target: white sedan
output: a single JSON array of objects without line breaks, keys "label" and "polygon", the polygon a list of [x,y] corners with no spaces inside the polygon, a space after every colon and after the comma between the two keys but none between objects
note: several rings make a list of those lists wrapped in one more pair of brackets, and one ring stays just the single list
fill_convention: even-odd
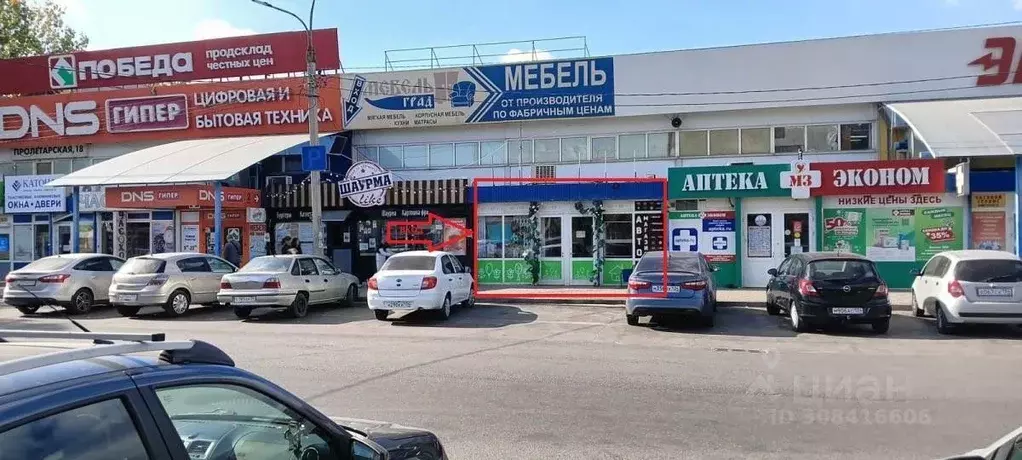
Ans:
[{"label": "white sedan", "polygon": [[409,251],[391,256],[379,271],[369,280],[367,300],[369,308],[373,310],[378,320],[385,320],[391,311],[435,310],[442,319],[449,319],[453,303],[468,307],[474,306],[473,279],[469,270],[462,265],[455,256],[445,252]]},{"label": "white sedan", "polygon": [[915,271],[916,278],[912,285],[912,305],[916,316],[935,315],[938,333],[945,334],[953,332],[956,326],[967,323],[1000,324],[1022,324],[1022,261],[1014,254],[1001,251],[979,250],[958,250],[938,253],[929,260],[921,271]]},{"label": "white sedan", "polygon": [[306,316],[309,305],[344,303],[352,306],[357,299],[359,282],[356,276],[339,271],[325,258],[307,255],[279,255],[254,258],[238,271],[222,278],[217,298],[219,303],[232,306],[235,314],[240,318],[247,318],[253,310],[266,308],[285,310],[292,316],[298,318]]}]

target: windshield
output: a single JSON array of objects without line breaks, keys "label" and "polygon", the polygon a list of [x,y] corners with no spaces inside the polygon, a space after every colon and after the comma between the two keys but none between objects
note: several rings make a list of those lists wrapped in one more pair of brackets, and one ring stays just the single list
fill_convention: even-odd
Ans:
[{"label": "windshield", "polygon": [[[699,255],[691,253],[669,253],[668,264],[668,272],[676,272],[701,273]],[[663,271],[663,257],[662,253],[646,253],[640,260],[635,269],[635,272]]]},{"label": "windshield", "polygon": [[399,256],[389,258],[383,266],[381,270],[410,270],[431,271],[435,270],[436,256]]},{"label": "windshield", "polygon": [[128,259],[119,271],[119,272],[127,274],[153,274],[164,272],[165,260],[143,257]]},{"label": "windshield", "polygon": [[822,260],[809,263],[807,271],[807,277],[811,280],[857,280],[876,276],[872,263],[860,260]]},{"label": "windshield", "polygon": [[957,265],[955,276],[959,281],[970,282],[1022,282],[1022,261],[1014,260],[971,260],[961,262]]},{"label": "windshield", "polygon": [[57,257],[47,257],[35,261],[29,264],[22,269],[24,271],[38,271],[40,272],[60,270],[68,265],[73,261],[72,259]]},{"label": "windshield", "polygon": [[239,273],[252,272],[260,272],[281,273],[290,271],[292,259],[288,258],[264,257],[257,257],[249,262],[239,270]]}]

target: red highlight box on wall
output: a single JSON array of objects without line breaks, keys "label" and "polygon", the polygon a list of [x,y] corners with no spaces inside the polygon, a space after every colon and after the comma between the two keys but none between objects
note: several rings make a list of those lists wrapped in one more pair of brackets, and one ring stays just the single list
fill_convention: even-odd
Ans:
[{"label": "red highlight box on wall", "polygon": [[[662,292],[649,294],[602,292],[598,294],[601,299],[614,298],[664,298],[668,297],[667,280],[668,276],[667,249],[669,247],[668,186],[667,178],[566,178],[545,178],[523,177],[519,178],[499,177],[482,177],[472,179],[472,218],[475,227],[479,223],[479,194],[480,184],[511,185],[536,185],[566,183],[654,183],[661,184],[662,194],[661,216],[663,221],[663,253]],[[473,257],[472,263],[473,291],[476,299],[551,299],[585,299],[594,297],[592,293],[548,293],[540,292],[513,294],[480,291],[478,281],[479,263],[478,250],[472,251]]]}]

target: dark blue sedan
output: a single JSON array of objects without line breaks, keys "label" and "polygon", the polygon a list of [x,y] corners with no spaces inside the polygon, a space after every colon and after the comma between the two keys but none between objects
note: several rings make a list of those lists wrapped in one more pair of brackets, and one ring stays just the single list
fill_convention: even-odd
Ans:
[{"label": "dark blue sedan", "polygon": [[641,316],[684,316],[697,318],[703,326],[710,327],[714,325],[716,305],[716,291],[712,276],[716,268],[709,265],[702,254],[697,252],[667,252],[666,283],[665,287],[664,251],[646,252],[637,263],[628,281],[628,289],[629,297],[626,301],[626,317],[628,325],[637,325]]}]

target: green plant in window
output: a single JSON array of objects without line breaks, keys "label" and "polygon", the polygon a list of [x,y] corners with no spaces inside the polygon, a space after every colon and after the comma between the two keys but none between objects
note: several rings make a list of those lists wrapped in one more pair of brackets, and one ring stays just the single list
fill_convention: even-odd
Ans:
[{"label": "green plant in window", "polygon": [[593,238],[593,268],[589,280],[596,286],[601,286],[602,284],[605,259],[605,239],[604,206],[602,200],[594,200],[592,206],[587,208],[581,201],[575,203],[576,210],[582,214],[592,215],[594,219]]},{"label": "green plant in window", "polygon": [[540,209],[540,203],[535,201],[530,203],[529,211],[525,235],[525,248],[523,255],[528,267],[531,277],[533,285],[537,285],[541,277],[541,269],[540,256],[541,248],[540,223],[538,214]]}]

